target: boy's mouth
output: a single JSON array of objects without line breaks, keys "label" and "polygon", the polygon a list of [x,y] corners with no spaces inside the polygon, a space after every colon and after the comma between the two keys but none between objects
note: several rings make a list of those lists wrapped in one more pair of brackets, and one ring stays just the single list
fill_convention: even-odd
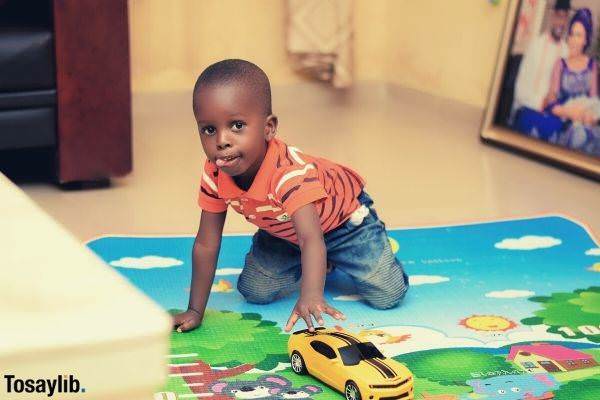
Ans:
[{"label": "boy's mouth", "polygon": [[232,155],[228,156],[222,157],[217,158],[215,162],[216,166],[220,168],[224,167],[228,168],[233,166],[239,161],[240,157],[239,155]]}]

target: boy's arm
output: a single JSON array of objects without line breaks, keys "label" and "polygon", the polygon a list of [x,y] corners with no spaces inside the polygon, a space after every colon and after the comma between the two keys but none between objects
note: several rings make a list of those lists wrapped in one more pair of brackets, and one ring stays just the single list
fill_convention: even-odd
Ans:
[{"label": "boy's arm", "polygon": [[326,247],[324,242],[322,229],[316,209],[312,202],[296,210],[291,217],[298,239],[301,255],[302,272],[300,297],[284,330],[290,331],[299,318],[304,319],[310,331],[314,330],[312,320],[313,316],[320,326],[324,323],[321,313],[326,313],[337,319],[345,319],[344,315],[340,312],[326,303],[323,296],[326,271]]},{"label": "boy's arm", "polygon": [[199,227],[194,243],[192,251],[192,275],[190,289],[190,297],[187,311],[175,316],[175,325],[180,332],[190,330],[196,328],[201,322],[204,316],[204,313],[214,278],[221,242],[223,228],[226,217],[226,211],[221,213],[214,213],[206,211],[202,211],[201,219]]}]

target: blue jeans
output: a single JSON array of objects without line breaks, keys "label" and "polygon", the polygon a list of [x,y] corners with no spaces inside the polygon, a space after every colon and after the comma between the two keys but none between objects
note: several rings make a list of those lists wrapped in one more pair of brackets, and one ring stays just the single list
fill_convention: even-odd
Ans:
[{"label": "blue jeans", "polygon": [[[365,191],[358,196],[358,201],[370,211],[358,226],[350,220],[324,235],[324,239],[327,250],[327,260],[336,268],[350,275],[363,299],[374,308],[385,309],[394,307],[403,299],[409,287],[408,278],[401,265],[394,255],[383,223],[379,219],[373,206],[373,201]],[[298,246],[290,242],[273,236],[261,229],[254,235],[251,250],[247,255],[244,268],[238,280],[238,289],[248,302],[262,304],[266,304],[286,295],[297,289],[301,274],[301,253]]]}]

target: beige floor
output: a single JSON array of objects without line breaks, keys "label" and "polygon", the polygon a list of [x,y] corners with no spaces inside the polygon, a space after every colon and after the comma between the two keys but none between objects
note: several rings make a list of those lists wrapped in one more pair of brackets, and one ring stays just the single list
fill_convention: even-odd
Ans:
[{"label": "beige floor", "polygon": [[[596,232],[600,232],[600,185],[584,178],[480,143],[478,136],[481,110],[407,90],[375,84],[363,84],[351,92],[333,92],[317,84],[274,88],[274,108],[280,119],[279,137],[309,153],[325,156],[353,167],[366,178],[370,192],[384,221],[391,227],[447,224],[553,213],[565,214],[587,224]],[[134,142],[134,172],[125,178],[114,180],[112,188],[65,193],[50,184],[28,184],[22,186],[32,198],[83,241],[105,234],[193,234],[197,227],[199,211],[195,203],[203,156],[192,116],[189,93],[134,94],[133,120]],[[231,212],[226,225],[227,232],[251,232],[253,227]]]}]

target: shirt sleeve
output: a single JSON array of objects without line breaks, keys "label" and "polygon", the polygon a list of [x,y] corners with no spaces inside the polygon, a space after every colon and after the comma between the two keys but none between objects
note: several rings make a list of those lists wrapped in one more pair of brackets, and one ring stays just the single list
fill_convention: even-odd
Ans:
[{"label": "shirt sleeve", "polygon": [[216,166],[207,160],[204,165],[198,199],[198,204],[203,210],[215,213],[220,213],[226,211],[228,206],[224,200],[218,196],[217,180],[218,172]]},{"label": "shirt sleeve", "polygon": [[282,204],[283,208],[290,217],[301,207],[308,204],[327,197],[328,195],[323,185],[319,179],[318,172],[313,163],[308,163],[304,165],[296,165],[281,169],[273,177],[271,190],[274,195],[276,200]]},{"label": "shirt sleeve", "polygon": [[532,39],[524,54],[518,70],[515,86],[515,101],[521,106],[526,106],[533,109],[538,110],[541,108],[541,104],[537,104],[537,98],[534,87],[535,78],[535,63],[537,59],[539,62],[539,52],[541,44],[540,37]]}]

